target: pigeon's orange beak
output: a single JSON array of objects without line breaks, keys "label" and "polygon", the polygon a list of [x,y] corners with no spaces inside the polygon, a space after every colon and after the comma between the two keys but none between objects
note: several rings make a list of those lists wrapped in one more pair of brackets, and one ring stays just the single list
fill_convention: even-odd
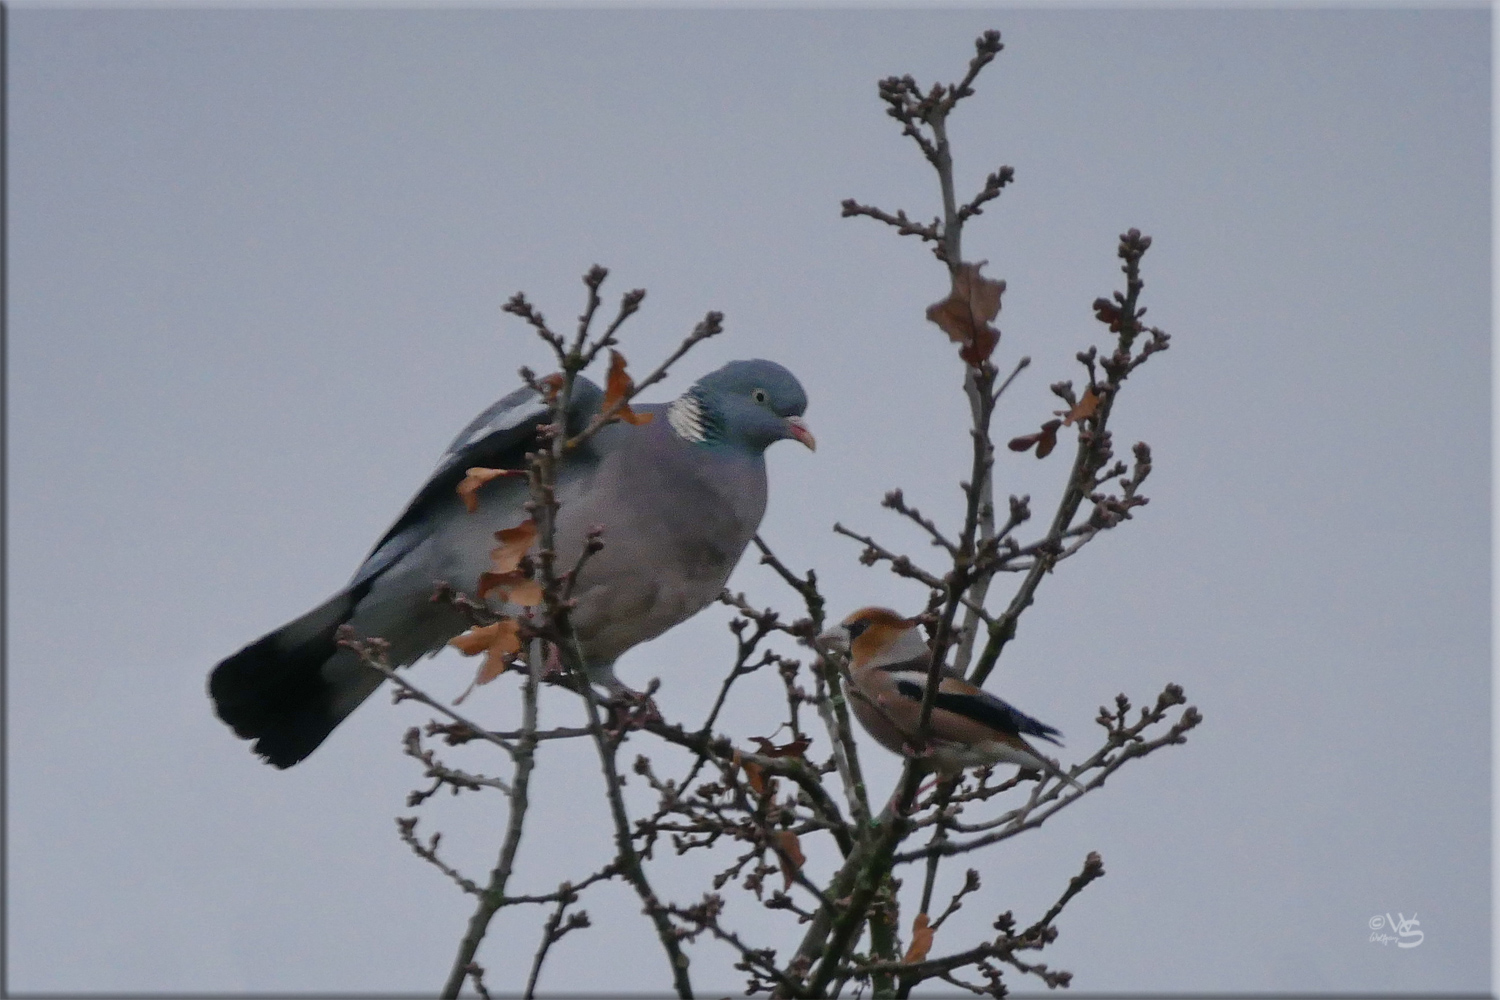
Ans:
[{"label": "pigeon's orange beak", "polygon": [[796,416],[786,417],[790,436],[813,451],[816,451],[816,439],[801,418]]}]

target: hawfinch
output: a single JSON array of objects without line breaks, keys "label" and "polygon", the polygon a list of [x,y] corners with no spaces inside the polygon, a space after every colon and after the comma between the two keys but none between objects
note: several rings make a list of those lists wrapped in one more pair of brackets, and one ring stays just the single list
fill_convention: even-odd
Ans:
[{"label": "hawfinch", "polygon": [[[821,646],[850,653],[850,705],[857,719],[881,745],[898,754],[912,757],[931,652],[914,619],[905,619],[886,608],[868,607],[858,610],[817,638]],[[1001,699],[945,670],[930,718],[929,753],[933,768],[948,778],[972,766],[1008,763],[1057,776],[1079,788],[1083,787],[1037,751],[1023,736],[1039,737],[1060,746],[1058,730],[1024,714]]]}]

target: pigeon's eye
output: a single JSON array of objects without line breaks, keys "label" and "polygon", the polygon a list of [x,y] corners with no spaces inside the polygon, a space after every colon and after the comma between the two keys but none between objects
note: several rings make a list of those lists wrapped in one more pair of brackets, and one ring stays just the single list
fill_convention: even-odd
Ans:
[{"label": "pigeon's eye", "polygon": [[758,404],[765,404],[768,399],[768,393],[763,389],[757,388],[752,391],[751,396],[754,402]]},{"label": "pigeon's eye", "polygon": [[854,622],[849,623],[846,627],[851,641],[858,638],[869,626],[869,621],[859,620]]}]

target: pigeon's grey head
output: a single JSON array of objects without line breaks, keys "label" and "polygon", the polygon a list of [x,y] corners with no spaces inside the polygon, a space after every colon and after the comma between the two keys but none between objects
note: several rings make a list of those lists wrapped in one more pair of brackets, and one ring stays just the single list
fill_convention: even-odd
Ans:
[{"label": "pigeon's grey head", "polygon": [[815,450],[815,439],[801,419],[807,405],[806,393],[796,378],[785,367],[770,361],[757,359],[732,362],[700,379],[672,408],[668,415],[674,426],[684,437],[704,443],[746,448],[758,452],[778,440],[793,439]]}]

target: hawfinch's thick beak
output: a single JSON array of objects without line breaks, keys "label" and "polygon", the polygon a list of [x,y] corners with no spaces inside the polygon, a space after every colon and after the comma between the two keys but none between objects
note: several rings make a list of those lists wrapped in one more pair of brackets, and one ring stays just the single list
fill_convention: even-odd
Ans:
[{"label": "hawfinch's thick beak", "polygon": [[785,418],[791,438],[803,444],[812,451],[816,451],[816,441],[814,436],[800,417],[792,416]]},{"label": "hawfinch's thick beak", "polygon": [[837,625],[827,629],[816,637],[815,644],[821,649],[833,652],[848,653],[850,646],[849,630],[843,625]]}]

